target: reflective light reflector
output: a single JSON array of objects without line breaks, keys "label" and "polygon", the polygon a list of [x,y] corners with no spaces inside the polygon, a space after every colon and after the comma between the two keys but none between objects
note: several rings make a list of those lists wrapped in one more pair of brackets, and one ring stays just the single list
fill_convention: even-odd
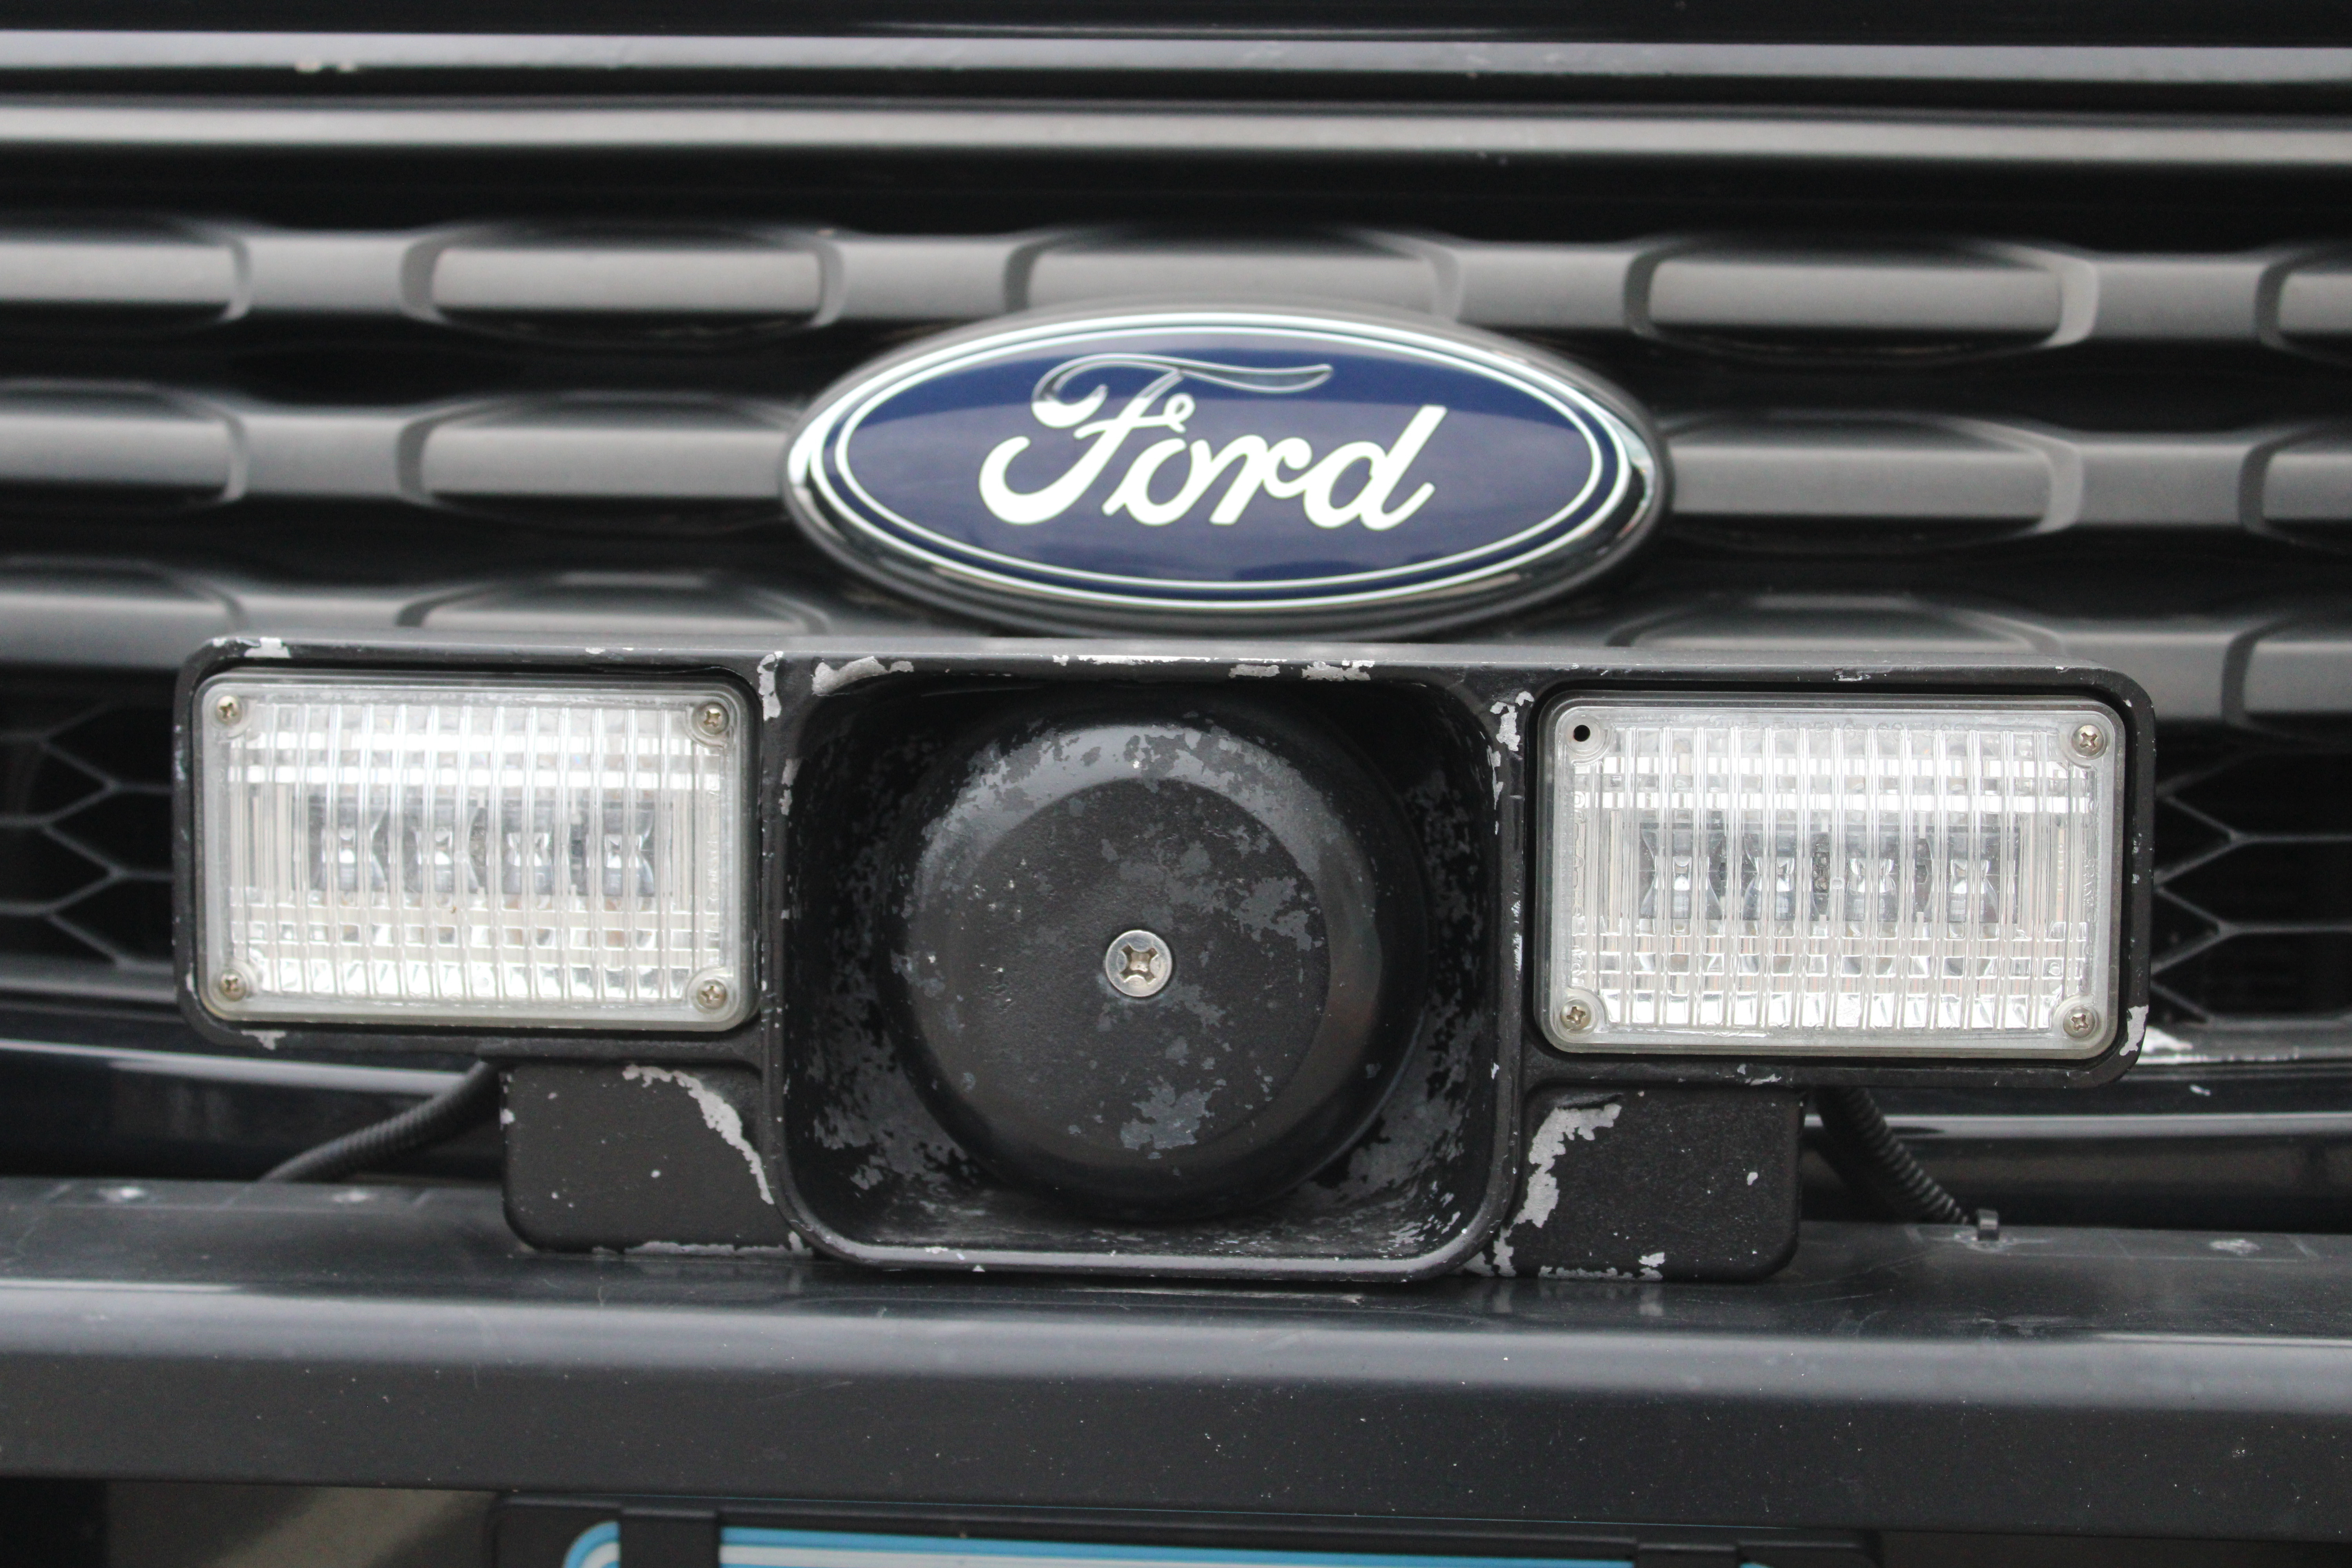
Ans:
[{"label": "reflective light reflector", "polygon": [[196,695],[200,970],[192,982],[213,1012],[231,1019],[703,1029],[729,1026],[746,1016],[745,711],[735,693],[720,686],[238,674],[211,680]]},{"label": "reflective light reflector", "polygon": [[1576,700],[1553,710],[1544,728],[1542,994],[1546,1035],[1562,1050],[2090,1057],[2115,1034],[2122,727],[2109,710],[2082,700],[1698,697]]}]

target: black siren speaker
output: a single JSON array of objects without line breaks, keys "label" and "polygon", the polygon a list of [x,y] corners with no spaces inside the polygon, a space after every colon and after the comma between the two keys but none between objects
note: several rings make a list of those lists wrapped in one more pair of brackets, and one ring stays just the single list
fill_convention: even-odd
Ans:
[{"label": "black siren speaker", "polygon": [[1050,702],[1013,713],[940,758],[925,782],[897,843],[883,952],[885,1002],[919,1092],[968,1151],[1007,1181],[1093,1213],[1136,1219],[1213,1214],[1276,1198],[1349,1146],[1387,1100],[1419,1015],[1425,923],[1418,858],[1395,805],[1345,738],[1303,716],[1238,700],[1173,701],[1142,692]]}]

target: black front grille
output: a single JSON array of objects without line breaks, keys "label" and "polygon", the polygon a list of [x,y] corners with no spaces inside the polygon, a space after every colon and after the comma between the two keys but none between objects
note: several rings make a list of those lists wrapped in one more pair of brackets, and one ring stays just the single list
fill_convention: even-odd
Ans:
[{"label": "black front grille", "polygon": [[2154,1022],[2242,1031],[2339,1026],[2352,1018],[2352,742],[2218,731],[2195,731],[2171,736],[2159,760]]},{"label": "black front grille", "polygon": [[[24,669],[0,694],[0,989],[169,999],[165,679],[207,637],[316,632],[646,642],[902,628],[925,614],[846,581],[789,522],[783,463],[801,410],[837,377],[916,338],[1016,310],[1180,298],[1223,303],[1296,300],[1438,317],[1568,356],[1616,382],[1657,418],[1674,473],[1670,515],[1625,570],[1477,635],[1599,658],[1620,647],[1897,660],[1922,655],[2067,658],[2119,668],[2146,686],[2165,725],[2155,1022],[2201,1050],[2274,1038],[2352,1045],[2352,831],[2343,815],[2352,717],[2352,249],[2340,153],[2293,165],[2245,138],[2164,163],[2211,128],[2191,117],[2032,153],[2054,127],[1987,111],[1960,159],[1931,121],[1873,113],[1874,94],[1918,109],[1911,79],[1864,89],[1832,118],[1699,120],[1603,110],[1631,87],[1523,60],[1509,89],[1568,95],[1532,108],[1445,71],[1100,76],[1092,67],[953,68],[883,83],[848,116],[856,47],[803,40],[787,54],[849,74],[771,84],[830,115],[762,148],[628,141],[635,110],[573,106],[608,140],[552,139],[518,107],[478,145],[403,143],[435,121],[371,96],[402,89],[373,70],[305,87],[304,130],[209,100],[205,146],[159,163],[135,103],[33,149],[0,208],[0,670]],[[740,104],[698,136],[740,137],[759,116]],[[370,144],[302,141],[344,117]],[[1025,97],[1049,79],[1075,84],[1058,110]],[[61,673],[137,668],[152,689]],[[1052,137],[1013,142],[1013,107]]]},{"label": "black front grille", "polygon": [[169,687],[159,683],[13,675],[0,679],[0,990],[142,992],[167,998],[171,945],[171,819]]}]

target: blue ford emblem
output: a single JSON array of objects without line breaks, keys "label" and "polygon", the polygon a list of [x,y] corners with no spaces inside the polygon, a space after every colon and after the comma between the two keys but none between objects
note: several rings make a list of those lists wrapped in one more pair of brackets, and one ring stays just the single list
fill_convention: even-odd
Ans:
[{"label": "blue ford emblem", "polygon": [[1044,626],[1425,630],[1553,593],[1600,570],[1630,545],[1659,511],[1665,489],[1655,441],[1624,396],[1577,368],[1484,334],[1383,320],[1252,310],[1158,310],[1017,319],[941,337],[856,374],[818,400],[790,452],[788,487],[799,521],[826,550],[905,592],[1003,620]]}]

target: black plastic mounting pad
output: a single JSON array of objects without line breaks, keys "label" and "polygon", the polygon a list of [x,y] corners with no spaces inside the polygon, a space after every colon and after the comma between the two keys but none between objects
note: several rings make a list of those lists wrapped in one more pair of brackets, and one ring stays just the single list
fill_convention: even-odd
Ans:
[{"label": "black plastic mounting pad", "polygon": [[1754,1280],[1784,1267],[1798,1245],[1801,1190],[1799,1159],[1804,1098],[1793,1089],[1771,1088],[1552,1085],[1531,1093],[1526,1107],[1517,1203],[1475,1268],[1505,1276],[1698,1280]]}]

